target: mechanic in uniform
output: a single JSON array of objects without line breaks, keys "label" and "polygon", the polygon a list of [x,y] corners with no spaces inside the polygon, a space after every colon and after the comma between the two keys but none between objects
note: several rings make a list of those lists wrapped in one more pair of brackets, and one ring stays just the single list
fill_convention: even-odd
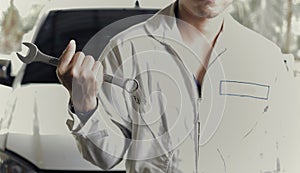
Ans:
[{"label": "mechanic in uniform", "polygon": [[[69,112],[72,118],[66,122],[76,140],[79,148],[84,158],[103,169],[110,169],[125,159],[127,173],[184,173],[210,173],[231,172],[229,173],[275,171],[280,172],[287,161],[279,159],[280,153],[277,149],[281,139],[277,138],[276,123],[270,118],[271,100],[276,98],[276,90],[279,79],[285,71],[281,51],[277,46],[261,36],[237,23],[228,13],[227,8],[233,0],[178,0],[162,10],[146,21],[130,28],[114,37],[109,43],[97,61],[92,57],[81,52],[76,52],[76,43],[72,40],[61,55],[61,59],[57,69],[57,75],[70,94]],[[136,79],[139,83],[139,89],[135,92],[129,93],[120,87],[103,82],[103,74],[108,74],[122,78]]]}]

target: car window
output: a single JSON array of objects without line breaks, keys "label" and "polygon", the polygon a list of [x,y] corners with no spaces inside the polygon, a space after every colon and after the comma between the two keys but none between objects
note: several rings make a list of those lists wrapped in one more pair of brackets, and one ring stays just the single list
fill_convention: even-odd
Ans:
[{"label": "car window", "polygon": [[[153,9],[91,9],[65,10],[51,11],[41,26],[36,36],[35,43],[41,51],[52,56],[59,57],[65,47],[71,39],[76,40],[77,46],[77,51],[82,50],[86,43],[100,30],[106,26],[116,21],[131,16],[143,14],[153,14],[159,10]],[[55,73],[55,67],[46,64],[34,62],[26,66],[25,72],[23,77],[22,84],[35,83],[59,83]],[[145,20],[145,18],[151,17],[148,15],[143,18],[139,18],[133,21],[114,29],[109,37],[112,37],[119,32],[135,24]],[[109,40],[108,38],[105,42]]]}]

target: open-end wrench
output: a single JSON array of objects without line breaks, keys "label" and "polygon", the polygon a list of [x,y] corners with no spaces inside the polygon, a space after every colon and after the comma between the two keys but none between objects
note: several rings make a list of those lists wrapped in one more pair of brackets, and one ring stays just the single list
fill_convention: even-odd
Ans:
[{"label": "open-end wrench", "polygon": [[[43,53],[39,50],[35,44],[28,42],[23,42],[23,44],[29,48],[29,51],[27,55],[25,56],[20,55],[22,54],[16,53],[19,59],[23,62],[27,64],[34,62],[42,62],[47,64],[52,65],[56,67],[59,61],[59,59]],[[109,83],[114,84],[122,88],[123,88],[130,93],[134,92],[135,91],[139,88],[139,84],[137,80],[135,79],[128,79],[130,78],[124,79],[115,76],[107,75],[109,74],[104,74],[103,78],[104,82],[108,82]]]}]

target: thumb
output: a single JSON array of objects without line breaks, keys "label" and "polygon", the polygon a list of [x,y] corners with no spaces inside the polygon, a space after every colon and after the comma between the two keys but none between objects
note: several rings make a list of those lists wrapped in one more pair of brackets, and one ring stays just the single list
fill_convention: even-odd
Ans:
[{"label": "thumb", "polygon": [[63,67],[68,65],[70,62],[75,53],[76,49],[76,44],[74,40],[71,40],[68,45],[65,49],[60,57],[59,64],[59,66]]}]

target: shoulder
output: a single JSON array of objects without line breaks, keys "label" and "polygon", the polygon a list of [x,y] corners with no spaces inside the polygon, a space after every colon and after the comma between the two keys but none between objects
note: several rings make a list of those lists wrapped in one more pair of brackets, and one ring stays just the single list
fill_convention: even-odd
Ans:
[{"label": "shoulder", "polygon": [[[131,42],[142,40],[145,42],[149,41],[153,41],[152,37],[150,36],[157,34],[162,35],[162,33],[166,28],[171,27],[166,25],[171,25],[170,23],[174,22],[174,12],[174,8],[175,4],[173,3],[168,6],[162,9],[152,16],[148,16],[146,17],[143,15],[135,16],[130,18],[130,20],[134,20],[137,19],[138,21],[142,21],[141,18],[142,18],[146,19],[142,22],[132,26],[116,35],[116,36],[112,38],[110,43],[114,45],[130,41]],[[127,21],[130,23],[133,21]]]},{"label": "shoulder", "polygon": [[145,23],[146,22],[141,22],[143,23],[140,23],[130,27],[127,29],[123,31],[122,31],[116,35],[112,38],[110,39],[109,43],[110,47],[115,47],[122,46],[122,45],[130,43],[130,41],[131,41],[138,37],[145,36],[146,34],[144,27]]},{"label": "shoulder", "polygon": [[117,34],[109,40],[101,54],[101,57],[104,58],[108,56],[116,56],[120,58],[123,57],[121,58],[127,57],[132,55],[132,44],[135,39],[146,35],[145,29],[143,29],[145,24],[144,23],[146,22],[142,22],[134,25],[125,30],[122,31]]},{"label": "shoulder", "polygon": [[265,69],[264,71],[266,74],[268,70],[273,73],[282,73],[286,71],[285,69],[284,56],[279,46],[276,45],[276,44],[260,34],[242,25],[230,16],[231,18],[229,23],[227,36],[226,36],[229,49],[231,49],[231,55],[237,58],[243,57],[242,59],[250,63],[256,64],[257,70],[260,66]]},{"label": "shoulder", "polygon": [[233,42],[240,45],[239,47],[243,49],[246,49],[253,53],[275,53],[279,55],[281,55],[281,51],[279,47],[276,44],[260,34],[242,25],[230,16],[226,17],[228,18],[227,20],[230,26],[228,26],[229,31],[229,36],[230,36],[232,40],[236,40]]}]

